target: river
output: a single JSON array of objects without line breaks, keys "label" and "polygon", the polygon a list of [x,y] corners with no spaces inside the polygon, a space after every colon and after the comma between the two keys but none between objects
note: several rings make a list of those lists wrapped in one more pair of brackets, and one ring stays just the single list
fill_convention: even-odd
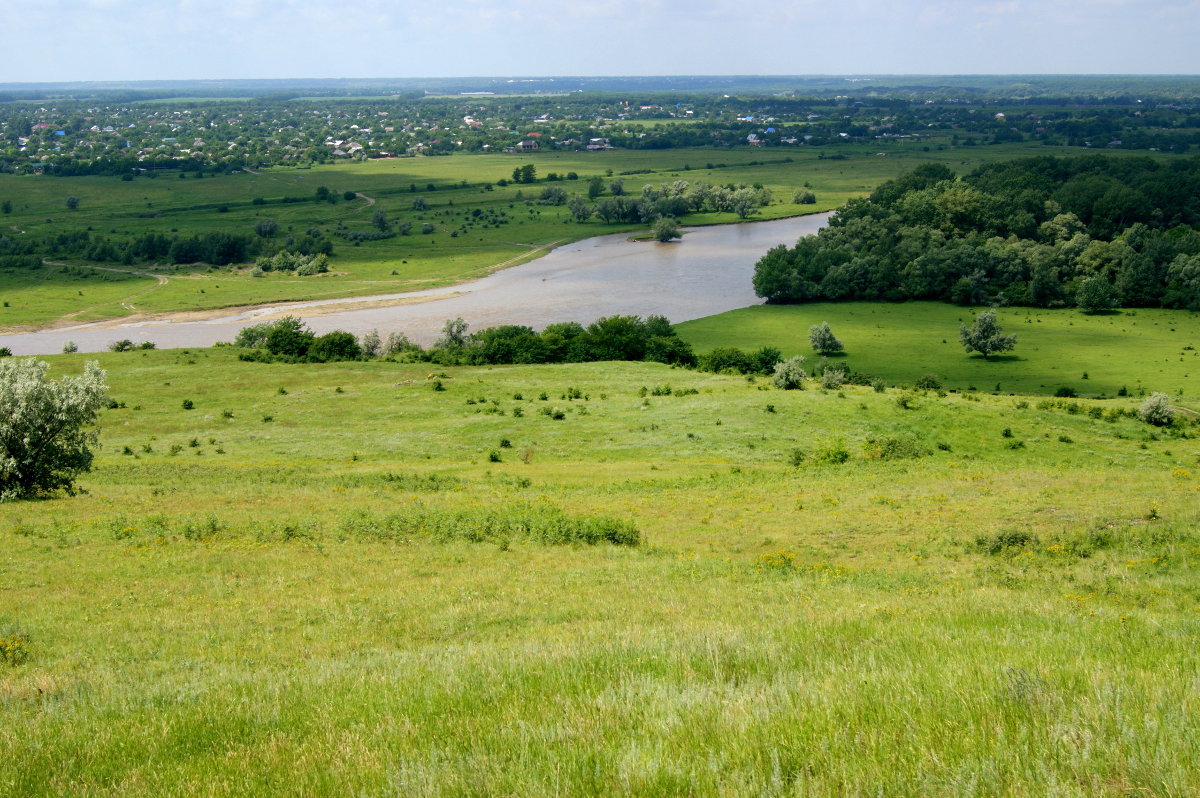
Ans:
[{"label": "river", "polygon": [[73,341],[81,352],[104,351],[113,340],[152,341],[160,348],[199,347],[233,339],[239,329],[267,318],[289,315],[300,317],[318,334],[338,329],[360,334],[377,328],[384,337],[395,330],[422,344],[433,343],[446,320],[461,317],[470,324],[469,331],[504,324],[523,324],[539,329],[550,323],[573,321],[586,324],[608,314],[662,315],[677,323],[760,303],[751,286],[754,264],[770,248],[779,244],[793,245],[799,237],[814,233],[828,222],[829,213],[780,220],[688,228],[682,241],[667,243],[630,241],[626,233],[600,236],[565,245],[534,261],[499,271],[485,278],[446,288],[366,297],[282,303],[235,309],[200,320],[166,316],[148,321],[111,321],[0,337],[0,343],[17,355],[60,353],[66,341]]}]

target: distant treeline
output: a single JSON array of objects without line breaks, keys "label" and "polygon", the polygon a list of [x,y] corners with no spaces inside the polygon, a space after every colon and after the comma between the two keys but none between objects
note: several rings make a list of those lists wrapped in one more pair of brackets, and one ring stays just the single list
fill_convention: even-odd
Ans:
[{"label": "distant treeline", "polygon": [[294,252],[304,255],[333,254],[333,242],[322,236],[307,235],[268,239],[261,236],[216,232],[187,236],[177,234],[147,233],[124,240],[116,241],[86,230],[77,230],[40,238],[0,236],[0,268],[38,268],[42,258],[75,258],[93,262],[125,264],[167,262],[177,264],[202,263],[221,266],[246,262],[260,256],[271,256],[283,251]]},{"label": "distant treeline", "polygon": [[1147,158],[1115,158],[1098,155],[1072,158],[1039,157],[985,165],[959,180],[945,165],[926,164],[877,188],[868,199],[852,201],[836,212],[828,227],[790,247],[774,247],[757,264],[754,277],[755,292],[773,303],[850,300],[940,300],[972,305],[1002,303],[1051,307],[1077,304],[1079,288],[1086,283],[1107,285],[1118,305],[1200,309],[1200,157],[1163,162]]}]

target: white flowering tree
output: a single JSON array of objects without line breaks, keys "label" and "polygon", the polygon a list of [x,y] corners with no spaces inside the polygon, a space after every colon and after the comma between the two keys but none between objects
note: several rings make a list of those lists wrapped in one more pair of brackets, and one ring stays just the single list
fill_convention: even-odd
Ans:
[{"label": "white flowering tree", "polygon": [[97,435],[91,425],[107,398],[104,371],[94,362],[85,363],[83,374],[55,380],[46,379],[48,364],[38,359],[13,359],[0,360],[0,501],[27,498],[60,490],[73,491],[75,476],[90,469]]}]

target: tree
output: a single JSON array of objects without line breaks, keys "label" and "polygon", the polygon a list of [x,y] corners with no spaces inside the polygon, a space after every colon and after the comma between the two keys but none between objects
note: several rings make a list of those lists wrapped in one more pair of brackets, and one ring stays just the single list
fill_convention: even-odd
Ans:
[{"label": "tree", "polygon": [[813,349],[822,355],[827,355],[841,352],[845,349],[843,343],[835,337],[831,330],[828,321],[821,324],[812,326],[809,332],[809,341]]},{"label": "tree", "polygon": [[360,340],[360,347],[364,356],[370,358],[378,357],[382,349],[382,341],[377,329],[373,329],[363,335]]},{"label": "tree", "polygon": [[391,225],[387,218],[386,214],[381,208],[373,213],[372,224],[382,233],[387,233],[391,232]]},{"label": "tree", "polygon": [[260,219],[255,223],[254,228],[255,232],[262,238],[270,238],[276,235],[279,229],[279,223],[273,219]]},{"label": "tree", "polygon": [[6,199],[0,205],[0,210],[5,214],[11,214],[13,207],[11,200]]},{"label": "tree", "polygon": [[270,328],[265,336],[264,345],[271,354],[279,356],[292,357],[302,357],[306,355],[316,337],[300,319],[291,316],[287,316],[269,324]]},{"label": "tree", "polygon": [[465,334],[469,324],[459,317],[452,320],[448,320],[444,323],[441,336],[435,343],[435,348],[448,349],[461,349],[465,344]]},{"label": "tree", "polygon": [[361,347],[353,334],[339,330],[335,330],[315,338],[308,347],[307,356],[310,360],[318,362],[330,362],[354,360],[358,359],[362,353]]},{"label": "tree", "polygon": [[416,211],[423,211],[428,210],[428,204],[426,199],[422,196],[418,196],[413,199],[412,204],[412,209]]},{"label": "tree", "polygon": [[65,201],[65,206],[69,209],[74,210],[78,208],[79,202],[79,198],[73,195],[67,197]]},{"label": "tree", "polygon": [[105,372],[94,362],[85,363],[82,375],[54,381],[46,379],[47,363],[33,359],[5,360],[0,363],[0,501],[33,497],[62,489],[72,493],[76,475],[90,470],[97,433],[89,427],[106,400]]},{"label": "tree", "polygon": [[815,204],[817,200],[815,195],[812,191],[806,190],[797,190],[793,196],[793,203],[798,204]]},{"label": "tree", "polygon": [[1103,275],[1096,274],[1083,280],[1080,284],[1075,297],[1077,306],[1088,314],[1098,314],[1113,310],[1119,303],[1119,298],[1116,290]]},{"label": "tree", "polygon": [[593,210],[591,204],[581,196],[576,194],[572,194],[567,201],[567,207],[569,212],[576,222],[584,222],[592,216]]},{"label": "tree", "polygon": [[1015,345],[1017,337],[1015,334],[1002,334],[1001,329],[996,320],[996,313],[993,309],[981,313],[977,316],[974,324],[969,328],[965,325],[960,326],[960,340],[968,354],[974,351],[980,352],[986,361],[990,354],[1011,350]]},{"label": "tree", "polygon": [[652,232],[657,241],[665,243],[678,238],[682,237],[675,220],[669,217],[664,216],[659,218],[653,223]]}]

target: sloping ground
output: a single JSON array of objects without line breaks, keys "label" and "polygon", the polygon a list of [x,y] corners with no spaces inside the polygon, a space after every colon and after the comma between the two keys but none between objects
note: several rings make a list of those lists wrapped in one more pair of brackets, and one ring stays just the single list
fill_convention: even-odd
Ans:
[{"label": "sloping ground", "polygon": [[[0,506],[0,632],[28,657],[0,668],[0,791],[6,794],[739,795],[1184,795],[1198,792],[1196,702],[1198,428],[1153,429],[1131,416],[1138,400],[1081,401],[955,393],[777,391],[760,382],[635,363],[439,370],[426,364],[361,363],[299,366],[240,363],[228,349],[104,355],[117,406],[102,416],[103,450],[81,496]],[[593,539],[585,531],[631,526],[641,535]]]}]

